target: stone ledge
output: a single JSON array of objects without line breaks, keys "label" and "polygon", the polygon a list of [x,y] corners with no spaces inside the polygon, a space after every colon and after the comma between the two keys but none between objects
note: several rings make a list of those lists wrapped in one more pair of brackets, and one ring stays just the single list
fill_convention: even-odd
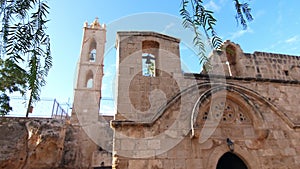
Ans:
[{"label": "stone ledge", "polygon": [[212,74],[210,75],[206,74],[188,73],[184,73],[184,77],[185,79],[189,79],[204,80],[209,80],[207,79],[214,80],[222,79],[231,80],[246,81],[263,82],[279,83],[288,84],[300,84],[300,81],[298,80],[292,80],[274,79],[263,78],[247,77],[227,76]]},{"label": "stone ledge", "polygon": [[122,127],[125,126],[135,126],[150,127],[154,124],[153,123],[152,121],[150,122],[140,122],[136,121],[124,120],[111,120],[110,123],[111,127],[116,128]]},{"label": "stone ledge", "polygon": [[179,43],[180,41],[180,39],[176,38],[163,34],[151,31],[119,31],[116,33],[120,36],[151,36],[161,38],[166,40],[173,41]]}]

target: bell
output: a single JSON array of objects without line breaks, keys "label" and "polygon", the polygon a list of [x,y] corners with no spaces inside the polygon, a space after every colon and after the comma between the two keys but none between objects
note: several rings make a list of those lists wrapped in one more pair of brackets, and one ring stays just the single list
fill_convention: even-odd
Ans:
[{"label": "bell", "polygon": [[89,57],[90,61],[94,61],[95,59],[95,53],[90,53],[90,59]]},{"label": "bell", "polygon": [[148,57],[147,58],[145,63],[149,65],[150,64],[151,64],[150,56]]}]

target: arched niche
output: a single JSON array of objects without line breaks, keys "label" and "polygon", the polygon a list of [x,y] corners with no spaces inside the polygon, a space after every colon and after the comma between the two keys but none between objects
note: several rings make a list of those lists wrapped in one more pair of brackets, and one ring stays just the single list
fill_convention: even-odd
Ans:
[{"label": "arched niche", "polygon": [[236,64],[236,60],[237,54],[236,48],[231,44],[230,44],[226,46],[225,50],[227,59],[229,63],[229,64],[234,65]]},{"label": "arched niche", "polygon": [[[222,144],[222,145],[216,147],[211,153],[207,161],[206,166],[204,166],[204,168],[209,169],[220,169],[218,168],[217,168],[221,158],[227,153],[232,153],[231,155],[238,159],[242,161],[245,166],[243,167],[248,167],[245,169],[255,169],[260,168],[259,164],[259,160],[257,156],[254,155],[246,149],[241,148],[240,146],[236,145],[235,146],[234,152],[230,152],[228,147],[226,144]],[[235,169],[237,168],[233,168],[231,169]],[[240,168],[243,169],[245,168]]]},{"label": "arched niche", "polygon": [[238,76],[238,73],[236,65],[237,61],[237,51],[236,47],[231,44],[230,44],[226,46],[225,51],[227,60],[226,63],[228,67],[230,77],[231,76]]},{"label": "arched niche", "polygon": [[85,86],[87,88],[93,88],[94,84],[93,85],[94,81],[93,72],[90,70],[89,70],[86,75]]},{"label": "arched niche", "polygon": [[146,40],[142,42],[142,70],[143,76],[149,76],[153,77],[157,76],[158,57],[159,53],[159,43],[155,41],[147,40]]}]

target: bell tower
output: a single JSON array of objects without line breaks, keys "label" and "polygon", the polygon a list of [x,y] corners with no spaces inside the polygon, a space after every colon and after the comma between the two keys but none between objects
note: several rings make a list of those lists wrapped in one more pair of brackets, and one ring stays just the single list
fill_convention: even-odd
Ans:
[{"label": "bell tower", "polygon": [[154,32],[144,31],[119,31],[117,34],[116,46],[118,55],[116,64],[117,70],[116,95],[117,109],[117,113],[114,120],[148,121],[151,120],[161,105],[172,97],[179,92],[179,87],[176,81],[176,78],[181,77],[181,68],[179,47],[180,39]]},{"label": "bell tower", "polygon": [[86,22],[84,23],[82,44],[80,56],[77,67],[76,78],[74,86],[74,99],[71,119],[72,123],[78,123],[78,120],[81,119],[80,115],[85,115],[81,117],[97,118],[99,113],[100,100],[101,96],[101,90],[103,74],[103,63],[105,46],[106,38],[106,28],[105,24],[101,25],[100,24],[97,17],[90,25]]}]

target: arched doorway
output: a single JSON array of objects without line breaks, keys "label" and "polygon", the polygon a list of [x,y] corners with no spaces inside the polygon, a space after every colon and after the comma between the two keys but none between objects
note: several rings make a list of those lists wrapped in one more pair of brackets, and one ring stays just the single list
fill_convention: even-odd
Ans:
[{"label": "arched doorway", "polygon": [[238,156],[233,153],[229,152],[226,153],[218,160],[217,167],[216,169],[248,169],[248,168],[244,162],[243,161],[243,160],[238,157]]}]

